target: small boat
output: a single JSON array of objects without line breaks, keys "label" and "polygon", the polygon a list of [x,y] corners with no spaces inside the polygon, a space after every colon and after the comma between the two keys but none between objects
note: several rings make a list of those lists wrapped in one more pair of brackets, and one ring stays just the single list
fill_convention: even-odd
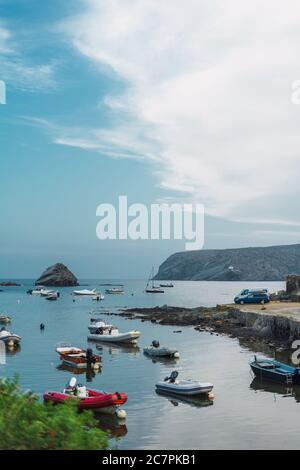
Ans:
[{"label": "small boat", "polygon": [[38,287],[34,288],[36,289],[31,289],[27,290],[27,294],[32,295],[41,295],[41,290],[42,292],[43,288],[42,286]]},{"label": "small boat", "polygon": [[105,290],[106,294],[124,294],[124,289],[122,288],[116,287],[112,287],[114,288],[108,288]]},{"label": "small boat", "polygon": [[151,346],[144,348],[144,354],[145,354],[152,357],[162,357],[175,358],[179,358],[179,354],[178,350],[174,348],[160,347],[160,342],[153,340]]},{"label": "small boat", "polygon": [[58,293],[52,290],[44,289],[43,288],[40,292],[40,294],[42,297],[46,297],[57,294]]},{"label": "small boat", "polygon": [[101,356],[93,354],[93,350],[89,348],[85,350],[80,348],[69,346],[65,346],[61,347],[57,347],[56,351],[60,356],[61,361],[66,365],[71,367],[82,368],[86,368],[90,367],[96,369],[100,368],[101,362]]},{"label": "small boat", "polygon": [[11,317],[7,315],[0,315],[0,323],[4,323],[6,324],[11,322]]},{"label": "small boat", "polygon": [[254,361],[250,363],[250,367],[257,378],[269,380],[284,384],[300,384],[300,369],[293,367],[272,359],[264,359],[258,360],[255,355]]},{"label": "small boat", "polygon": [[101,295],[100,293],[96,291],[96,289],[91,290],[85,289],[81,289],[83,290],[74,290],[73,293],[74,295],[81,296],[95,296]]},{"label": "small boat", "polygon": [[176,395],[185,395],[190,396],[194,395],[209,394],[213,388],[213,384],[206,382],[201,382],[194,380],[188,379],[190,380],[177,380],[178,375],[178,371],[173,371],[170,377],[166,377],[163,381],[157,383],[156,388],[157,390],[175,394]]},{"label": "small boat", "polygon": [[106,322],[101,319],[93,318],[90,319],[90,324],[88,327],[90,333],[98,334],[102,334],[106,333],[109,334],[109,330],[113,329],[114,327],[113,325],[105,323]]},{"label": "small boat", "polygon": [[105,298],[103,294],[100,293],[92,297],[92,300],[97,301],[105,300],[103,299]]},{"label": "small boat", "polygon": [[120,418],[125,418],[126,414],[125,410],[121,410],[119,407],[127,402],[127,394],[120,392],[110,393],[89,389],[85,386],[79,385],[75,377],[72,377],[69,383],[63,391],[64,392],[50,391],[45,392],[43,396],[45,402],[51,402],[57,404],[61,404],[68,400],[72,399],[78,401],[78,408],[82,410],[97,410],[111,414],[115,414]]},{"label": "small boat", "polygon": [[162,288],[172,288],[174,287],[173,283],[161,283],[160,286]]},{"label": "small boat", "polygon": [[119,332],[118,328],[114,327],[102,333],[104,334],[101,334],[101,332],[97,334],[92,334],[88,335],[88,340],[105,342],[118,343],[136,343],[141,334],[139,331],[135,330],[123,333]]},{"label": "small boat", "polygon": [[152,270],[146,286],[145,291],[147,293],[164,293],[164,291],[160,286],[156,286],[155,287],[153,277],[154,279],[154,269],[152,266]]},{"label": "small boat", "polygon": [[0,341],[2,341],[9,346],[15,346],[19,344],[21,340],[21,337],[15,334],[13,334],[5,328],[3,326],[0,331]]},{"label": "small boat", "polygon": [[45,295],[46,300],[52,301],[56,301],[59,297],[61,295],[57,292],[53,292],[51,293],[46,296]]}]

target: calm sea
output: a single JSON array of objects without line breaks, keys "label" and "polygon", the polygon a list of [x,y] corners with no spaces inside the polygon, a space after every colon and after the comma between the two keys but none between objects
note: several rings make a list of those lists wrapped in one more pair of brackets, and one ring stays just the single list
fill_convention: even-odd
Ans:
[{"label": "calm sea", "polygon": [[[125,391],[128,395],[126,424],[119,423],[115,419],[99,418],[99,426],[111,430],[121,449],[141,448],[146,449],[217,449],[300,448],[299,434],[300,422],[297,414],[300,392],[254,381],[250,373],[249,362],[253,357],[253,352],[237,340],[228,337],[196,332],[192,327],[170,327],[116,317],[102,317],[113,321],[122,332],[137,328],[142,332],[138,349],[104,345],[100,352],[103,356],[103,367],[101,373],[87,377],[85,372],[77,376],[81,383],[88,383],[93,388],[108,391]],[[120,307],[168,305],[192,307],[202,305],[209,306],[232,301],[234,295],[245,287],[245,283],[209,282],[175,282],[174,289],[166,289],[165,294],[144,294],[145,281],[90,280],[81,282],[90,288],[105,289],[100,283],[124,283],[125,295],[106,295],[105,300],[98,304],[90,298],[77,298],[73,304],[72,288],[60,288],[61,298],[56,302],[49,302],[43,298],[27,295],[26,290],[33,285],[33,281],[21,280],[24,286],[5,288],[0,293],[0,313],[7,312],[14,318],[10,330],[22,336],[21,350],[8,356],[6,365],[0,365],[0,376],[12,377],[15,373],[19,374],[22,387],[32,389],[41,396],[45,390],[61,390],[72,375],[72,371],[60,369],[55,347],[58,342],[70,342],[74,345],[86,346],[90,312],[105,310],[116,312]],[[154,384],[175,369],[179,370],[181,378],[193,378],[214,382],[214,403],[187,401],[156,395]],[[155,338],[163,345],[177,347],[182,357],[177,362],[159,361],[155,362],[143,355],[143,350]],[[268,287],[272,292],[283,288],[283,283],[246,283],[251,287]],[[45,323],[45,331],[41,332],[39,328],[40,323]],[[180,329],[182,333],[173,333]]]}]

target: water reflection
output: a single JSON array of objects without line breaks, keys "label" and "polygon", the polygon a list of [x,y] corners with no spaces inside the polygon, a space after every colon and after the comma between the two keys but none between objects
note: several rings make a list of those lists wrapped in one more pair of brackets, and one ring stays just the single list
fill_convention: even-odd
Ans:
[{"label": "water reflection", "polygon": [[69,366],[65,364],[59,364],[61,365],[57,366],[57,370],[62,371],[67,371],[71,373],[73,374],[71,375],[80,375],[85,374],[87,383],[88,382],[92,382],[93,378],[100,373],[101,373],[101,368],[97,369],[96,370],[90,367],[86,368],[78,368]]},{"label": "water reflection", "polygon": [[166,366],[176,366],[180,358],[168,357],[161,357],[155,356],[157,357],[152,357],[144,353],[144,357],[148,360],[150,360],[153,364],[158,363],[162,364]]},{"label": "water reflection", "polygon": [[117,343],[113,344],[104,342],[99,345],[100,344],[96,344],[92,341],[88,341],[94,343],[96,348],[96,349],[102,352],[104,348],[107,350],[108,354],[113,355],[117,355],[120,353],[124,353],[135,356],[138,356],[140,352],[140,348],[138,344],[124,343],[117,344]]},{"label": "water reflection", "polygon": [[300,386],[295,386],[289,387],[285,385],[274,382],[265,381],[258,378],[254,378],[250,385],[250,388],[256,391],[260,391],[267,392],[271,393],[275,395],[280,395],[283,397],[293,397],[297,403],[300,402]]},{"label": "water reflection", "polygon": [[98,427],[102,430],[109,433],[112,438],[119,438],[123,437],[127,434],[128,430],[126,425],[126,421],[118,419],[116,416],[112,415],[105,414],[98,411],[99,412],[94,412],[94,417],[98,423]]},{"label": "water reflection", "polygon": [[175,394],[168,393],[164,391],[160,391],[156,390],[156,394],[164,397],[169,400],[169,401],[172,405],[176,407],[180,405],[181,404],[189,405],[193,407],[197,407],[197,408],[210,406],[214,403],[212,399],[210,399],[206,396],[179,396]]}]

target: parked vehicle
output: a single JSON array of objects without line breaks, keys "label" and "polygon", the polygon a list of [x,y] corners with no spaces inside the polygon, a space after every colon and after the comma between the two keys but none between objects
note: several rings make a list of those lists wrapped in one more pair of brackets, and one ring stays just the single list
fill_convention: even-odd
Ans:
[{"label": "parked vehicle", "polygon": [[267,289],[244,289],[246,290],[242,290],[234,299],[235,304],[256,303],[264,304],[269,302],[270,300],[270,296]]}]

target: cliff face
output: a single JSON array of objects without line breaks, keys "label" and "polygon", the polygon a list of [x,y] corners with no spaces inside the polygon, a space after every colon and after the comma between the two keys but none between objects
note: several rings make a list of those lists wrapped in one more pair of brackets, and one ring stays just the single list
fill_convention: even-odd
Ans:
[{"label": "cliff face", "polygon": [[195,280],[218,281],[284,281],[288,274],[300,273],[300,244],[291,245],[264,247],[255,247],[234,249],[214,250],[187,251],[173,254],[161,265],[155,279],[160,280]]},{"label": "cliff face", "polygon": [[74,275],[63,263],[58,263],[46,269],[36,282],[35,285],[54,286],[58,287],[71,286],[78,286],[78,280]]}]

